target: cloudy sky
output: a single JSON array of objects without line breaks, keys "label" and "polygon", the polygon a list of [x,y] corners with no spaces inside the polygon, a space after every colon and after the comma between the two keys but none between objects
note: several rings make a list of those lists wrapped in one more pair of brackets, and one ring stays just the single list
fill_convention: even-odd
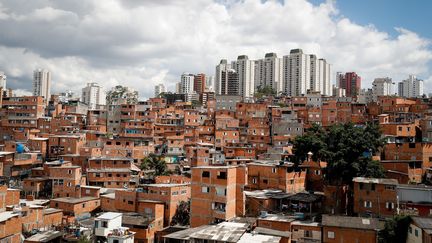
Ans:
[{"label": "cloudy sky", "polygon": [[426,12],[432,8],[431,1],[417,1],[414,6],[411,1],[384,0],[374,6],[376,1],[351,1],[293,0],[277,1],[245,0],[241,1],[229,0],[87,0],[80,1],[72,0],[52,1],[44,0],[0,0],[0,70],[8,75],[8,87],[24,91],[30,90],[32,72],[36,67],[51,70],[53,78],[52,85],[53,93],[68,90],[78,91],[89,81],[98,82],[107,89],[117,84],[130,86],[138,90],[142,98],[152,96],[154,84],[163,83],[172,91],[182,72],[214,74],[215,66],[222,57],[232,60],[241,54],[246,54],[252,59],[258,59],[268,52],[277,52],[280,57],[289,53],[290,49],[301,48],[307,53],[314,53],[333,64],[333,71],[357,71],[363,78],[363,87],[369,87],[374,77],[391,77],[397,82],[412,73],[425,80],[426,92],[432,92],[432,48],[430,44],[431,34]]}]

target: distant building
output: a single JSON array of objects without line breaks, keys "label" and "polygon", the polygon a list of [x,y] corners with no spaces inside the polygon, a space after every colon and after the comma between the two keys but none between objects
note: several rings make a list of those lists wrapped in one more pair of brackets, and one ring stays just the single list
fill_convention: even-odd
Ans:
[{"label": "distant building", "polygon": [[97,106],[106,104],[106,97],[104,91],[103,91],[101,86],[100,86],[96,83],[87,83],[87,86],[82,89],[82,92],[81,101],[89,106],[89,109],[96,109]]},{"label": "distant building", "polygon": [[205,88],[206,92],[214,92],[215,90],[215,77],[213,76],[206,76],[206,84]]},{"label": "distant building", "polygon": [[278,58],[276,53],[266,53],[264,59],[256,60],[255,67],[255,88],[260,87],[270,86],[275,92],[279,92],[283,91],[283,58]]},{"label": "distant building", "polygon": [[166,91],[166,89],[164,85],[162,84],[159,84],[155,85],[154,97],[158,97],[161,93],[165,93]]},{"label": "distant building", "polygon": [[373,97],[374,101],[376,101],[378,96],[389,96],[394,95],[396,94],[395,89],[395,84],[393,83],[391,78],[386,77],[386,78],[375,78],[372,84],[372,89]]},{"label": "distant building", "polygon": [[188,73],[184,73],[181,75],[180,88],[180,93],[184,94],[188,94],[193,93],[194,89],[194,80],[195,76],[192,74]]},{"label": "distant building", "polygon": [[215,80],[215,94],[218,95],[225,94],[223,86],[222,75],[223,72],[227,73],[227,70],[232,69],[231,64],[228,64],[227,60],[226,59],[222,59],[218,65],[216,67]]},{"label": "distant building", "polygon": [[244,98],[252,98],[254,94],[255,88],[255,63],[253,60],[249,60],[247,55],[242,55],[238,56],[237,61],[233,62],[233,67],[235,70],[238,76],[238,94],[242,96]]},{"label": "distant building", "polygon": [[0,72],[0,88],[3,88],[1,89],[6,90],[6,80],[7,76],[3,73],[5,72]]},{"label": "distant building", "polygon": [[287,95],[292,96],[299,96],[306,93],[311,87],[311,83],[316,83],[315,79],[318,75],[316,68],[316,64],[314,71],[316,74],[314,78],[314,82],[311,82],[311,56],[314,60],[314,65],[317,61],[315,55],[310,55],[304,54],[301,49],[294,49],[290,51],[290,55],[284,56],[283,61],[284,69],[284,75],[283,73],[284,81],[284,91]]},{"label": "distant building", "polygon": [[346,97],[346,90],[342,88],[338,87],[335,85],[332,86],[333,91],[333,93],[332,91],[333,96],[338,97]]},{"label": "distant building", "polygon": [[337,85],[341,88],[342,88],[346,90],[346,96],[349,97],[353,97],[358,95],[361,88],[361,78],[357,73],[353,72],[348,72],[344,74],[338,72],[336,78],[338,82]]},{"label": "distant building", "polygon": [[193,89],[196,93],[201,94],[205,91],[206,81],[206,75],[202,73],[200,74],[198,74],[194,75],[194,80]]},{"label": "distant building", "polygon": [[423,80],[418,79],[413,75],[409,75],[409,78],[398,83],[398,92],[399,96],[408,98],[421,97],[424,95],[424,85]]},{"label": "distant building", "polygon": [[49,100],[51,93],[50,89],[51,83],[51,74],[49,71],[42,69],[38,69],[34,71],[33,76],[33,95],[36,96],[42,96],[47,100]]}]

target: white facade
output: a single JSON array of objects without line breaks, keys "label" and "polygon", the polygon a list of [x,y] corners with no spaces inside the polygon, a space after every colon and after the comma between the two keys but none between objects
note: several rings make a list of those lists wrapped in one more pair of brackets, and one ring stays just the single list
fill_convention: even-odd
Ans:
[{"label": "white facade", "polygon": [[227,71],[227,70],[231,69],[231,64],[230,64],[226,61],[228,60],[222,59],[218,65],[216,67],[215,80],[215,93],[220,95],[221,93],[222,95],[222,82],[223,82],[222,78],[222,73]]},{"label": "white facade", "polygon": [[277,57],[276,53],[267,53],[264,59],[261,59],[256,62],[255,71],[255,88],[260,86],[261,87],[269,86],[278,93],[283,91],[283,59]]},{"label": "white facade", "polygon": [[101,236],[106,237],[115,229],[117,229],[121,227],[122,223],[122,213],[109,212],[105,213],[104,213],[95,219],[95,226],[94,224],[95,231],[95,235],[97,236]]},{"label": "white facade", "polygon": [[322,59],[318,59],[319,73],[319,78],[320,82],[322,85],[322,90],[320,90],[321,94],[329,96],[331,96],[333,90],[331,86],[331,64],[329,64],[326,60],[321,58]]},{"label": "white facade", "polygon": [[237,73],[238,75],[238,81],[239,85],[238,89],[239,95],[240,95],[244,98],[251,98],[254,96],[255,88],[255,61],[251,60],[248,59],[248,56],[244,55],[242,55],[238,57],[237,61],[233,62],[233,67]]},{"label": "white facade", "polygon": [[87,83],[87,86],[82,89],[81,101],[89,106],[89,109],[95,109],[99,105],[105,105],[106,103],[106,96],[101,86],[100,86],[96,83]]},{"label": "white facade", "polygon": [[214,92],[215,90],[215,80],[214,76],[206,76],[206,82],[205,91],[208,92]]},{"label": "white facade", "polygon": [[51,80],[51,74],[49,71],[42,69],[38,69],[34,71],[33,78],[33,95],[36,96],[42,96],[48,101],[50,98],[51,94],[50,90]]},{"label": "white facade", "polygon": [[5,74],[3,73],[5,72],[0,72],[0,87],[3,88],[4,91],[6,88],[6,78],[7,78]]},{"label": "white facade", "polygon": [[413,75],[409,75],[409,79],[404,80],[398,84],[398,92],[399,96],[408,98],[419,97],[423,96],[424,92],[424,87],[423,80],[418,79]]},{"label": "white facade", "polygon": [[375,78],[372,84],[372,86],[373,100],[376,101],[378,96],[391,96],[396,94],[395,89],[395,84],[393,83],[391,78],[385,77],[387,78]]},{"label": "white facade", "polygon": [[162,84],[158,84],[155,86],[154,97],[158,97],[161,93],[165,93],[166,91],[166,89],[164,85]]},{"label": "white facade", "polygon": [[[284,56],[283,60],[284,80],[284,91],[287,95],[292,96],[298,96],[306,94],[311,87],[311,60],[310,55],[304,54],[301,49],[295,49],[290,51],[290,55]],[[319,74],[318,65],[316,60],[313,75],[314,85],[315,83],[318,89],[320,84],[316,84],[316,80],[318,80]]]},{"label": "white facade", "polygon": [[332,95],[331,80],[330,81],[331,66],[326,60],[321,58],[319,59],[314,55],[309,55],[310,57],[310,90],[314,92],[320,92],[320,94],[330,96]]},{"label": "white facade", "polygon": [[194,74],[184,73],[181,75],[180,88],[180,93],[185,94],[195,93],[194,92]]}]

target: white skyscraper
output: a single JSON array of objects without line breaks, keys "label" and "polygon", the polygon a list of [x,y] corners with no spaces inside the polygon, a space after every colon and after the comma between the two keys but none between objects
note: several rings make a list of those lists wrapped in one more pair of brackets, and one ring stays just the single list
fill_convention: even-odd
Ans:
[{"label": "white skyscraper", "polygon": [[274,91],[279,92],[283,91],[283,83],[282,85],[283,77],[283,62],[282,58],[277,57],[276,53],[267,53],[264,59],[259,59],[261,60],[256,61],[255,65],[255,88],[260,87],[270,86]]},{"label": "white skyscraper", "polygon": [[157,84],[155,87],[154,97],[158,97],[161,93],[165,93],[166,91],[166,89],[164,85],[162,84]]},{"label": "white skyscraper", "polygon": [[[284,91],[287,95],[292,96],[299,96],[307,93],[307,92],[311,87],[311,60],[310,55],[304,54],[301,49],[292,49],[289,55],[283,57],[284,83]],[[313,74],[315,76],[314,83],[319,77],[319,73],[318,64],[315,60],[316,65]],[[316,85],[318,89],[320,85]]]},{"label": "white skyscraper", "polygon": [[5,72],[0,72],[0,87],[3,88],[4,91],[6,88],[6,78],[7,78],[5,74],[3,73]]},{"label": "white skyscraper", "polygon": [[327,63],[326,59],[322,58],[318,59],[318,67],[319,69],[318,74],[319,72],[318,81],[320,89],[322,86],[322,89],[318,90],[324,95],[330,96],[332,95],[331,78],[331,64]]},{"label": "white skyscraper", "polygon": [[99,105],[105,105],[106,103],[106,96],[101,86],[100,86],[96,83],[87,83],[86,87],[82,88],[82,92],[81,101],[89,106],[89,109],[95,109]]},{"label": "white skyscraper", "polygon": [[395,89],[395,84],[393,83],[391,78],[385,77],[387,78],[375,78],[373,82],[372,83],[372,90],[373,100],[376,101],[379,95],[380,96],[389,96],[394,95],[396,94]]},{"label": "white skyscraper", "polygon": [[409,75],[409,78],[398,83],[398,90],[399,96],[408,98],[419,97],[423,96],[424,93],[423,80],[418,79],[413,75]]},{"label": "white skyscraper", "polygon": [[215,80],[215,93],[220,95],[221,93],[222,95],[222,72],[226,72],[227,70],[231,69],[231,64],[228,63],[226,59],[222,59],[218,65],[216,67]]},{"label": "white skyscraper", "polygon": [[189,73],[184,73],[181,75],[180,88],[180,93],[185,94],[189,94],[194,93],[194,75]]},{"label": "white skyscraper", "polygon": [[215,80],[214,76],[206,76],[206,80],[205,91],[208,92],[214,92],[215,90]]},{"label": "white skyscraper", "polygon": [[245,55],[241,55],[240,57],[239,55],[237,61],[233,62],[233,67],[235,70],[238,76],[238,83],[239,85],[238,90],[239,94],[237,95],[241,95],[244,98],[251,98],[254,96],[255,88],[255,73],[254,75],[255,69],[255,61],[247,59],[249,57]]},{"label": "white skyscraper", "polygon": [[38,69],[34,71],[33,78],[33,95],[36,96],[43,96],[47,101],[48,102],[50,98],[51,93],[50,92],[51,78],[51,74],[49,71],[42,69]]}]

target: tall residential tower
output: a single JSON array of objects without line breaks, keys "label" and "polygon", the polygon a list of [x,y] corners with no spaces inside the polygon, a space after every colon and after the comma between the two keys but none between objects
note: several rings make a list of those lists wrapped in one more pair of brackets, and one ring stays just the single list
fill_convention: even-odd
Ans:
[{"label": "tall residential tower", "polygon": [[34,71],[33,76],[33,95],[36,96],[42,96],[48,101],[50,98],[51,93],[50,89],[51,85],[51,73],[48,71],[44,69],[38,69]]}]

